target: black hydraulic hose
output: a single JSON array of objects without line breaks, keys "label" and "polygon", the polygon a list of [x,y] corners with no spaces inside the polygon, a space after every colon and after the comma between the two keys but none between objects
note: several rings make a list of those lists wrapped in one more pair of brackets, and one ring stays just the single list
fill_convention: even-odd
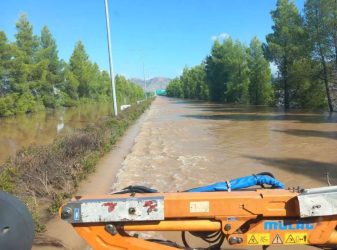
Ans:
[{"label": "black hydraulic hose", "polygon": [[[268,172],[261,172],[257,174],[253,174],[256,175],[264,175],[269,176],[273,178],[275,178],[275,177],[272,173]],[[266,188],[264,184],[259,185],[264,189],[265,188]]]},{"label": "black hydraulic hose", "polygon": [[[210,244],[214,244],[207,248],[204,249],[209,250],[215,250],[220,249],[220,248],[224,241],[225,237],[225,235],[220,231],[218,231],[214,233],[204,232],[197,232],[199,233],[193,232],[188,232],[192,235],[200,238],[206,242]],[[186,231],[182,231],[181,234],[182,241],[185,247],[189,249],[192,249],[188,243],[186,239]],[[210,238],[214,238],[215,236],[215,240]]]},{"label": "black hydraulic hose", "polygon": [[156,243],[161,244],[173,247],[183,249],[181,246],[174,242],[169,240],[153,239],[148,239],[146,240],[154,243]]},{"label": "black hydraulic hose", "polygon": [[275,178],[275,177],[272,173],[268,172],[261,172],[254,175],[265,175],[269,176],[273,178]]},{"label": "black hydraulic hose", "polygon": [[223,234],[221,234],[221,238],[219,242],[218,243],[207,248],[205,249],[208,250],[219,250],[221,249],[221,245],[222,245],[225,239],[225,235]]},{"label": "black hydraulic hose", "polygon": [[188,232],[191,234],[196,237],[204,238],[207,239],[211,239],[217,237],[221,232],[222,231],[218,231],[214,232]]},{"label": "black hydraulic hose", "polygon": [[184,231],[182,231],[181,234],[182,241],[185,247],[187,248],[191,248],[188,243],[186,239],[186,232]]},{"label": "black hydraulic hose", "polygon": [[148,187],[137,185],[133,186],[129,186],[125,188],[124,188],[120,191],[114,192],[114,194],[118,194],[133,193],[157,193],[158,191],[154,189],[152,189]]}]

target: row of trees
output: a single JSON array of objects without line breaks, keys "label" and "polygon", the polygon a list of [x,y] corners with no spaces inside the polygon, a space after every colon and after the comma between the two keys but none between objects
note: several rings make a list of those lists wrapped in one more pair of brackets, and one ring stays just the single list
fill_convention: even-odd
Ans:
[{"label": "row of trees", "polygon": [[273,99],[273,95],[271,83],[271,73],[268,61],[264,57],[261,43],[257,38],[253,38],[248,48],[238,41],[234,42],[231,38],[227,38],[221,44],[218,40],[214,42],[210,55],[206,57],[205,61],[200,65],[190,68],[185,68],[181,76],[172,80],[167,87],[167,94],[170,96],[185,98],[205,100],[210,100],[220,102],[252,104],[259,105],[270,104]]},{"label": "row of trees", "polygon": [[300,14],[294,3],[287,0],[279,0],[275,10],[271,12],[272,18],[274,22],[273,32],[266,37],[265,53],[267,58],[278,66],[279,72],[279,76],[277,80],[277,84],[282,91],[285,109],[295,105],[303,107],[322,107],[327,105],[330,111],[336,110],[335,104],[332,99],[334,82],[336,81],[337,51],[337,0],[306,0],[303,15]]},{"label": "row of trees", "polygon": [[[292,107],[311,108],[321,108],[328,107],[330,112],[337,109],[336,91],[337,45],[337,0],[307,0],[302,15],[291,0],[278,0],[276,7],[271,13],[274,24],[272,28],[273,32],[267,35],[265,44],[261,44],[256,38],[252,40],[248,49],[240,41],[233,42],[231,38],[225,39],[222,43],[215,41],[210,53],[201,65],[189,69],[185,69],[181,77],[174,79],[167,88],[168,95],[177,97],[203,99],[207,100],[236,103],[267,104],[275,103],[282,104],[287,109]],[[271,76],[269,62],[274,63],[278,69],[277,75]]]},{"label": "row of trees", "polygon": [[[101,101],[110,100],[111,96],[111,88],[109,75],[106,71],[102,71],[96,63],[91,62],[82,42],[78,41],[68,63],[59,58],[56,42],[52,35],[46,26],[41,30],[41,34],[37,36],[33,34],[33,28],[27,19],[26,15],[22,15],[16,24],[17,31],[14,42],[8,41],[5,33],[0,31],[0,116],[6,116],[21,113],[32,112],[46,108],[54,108],[60,106],[76,106],[79,102],[90,100]],[[118,93],[117,100],[119,104],[128,103],[132,103],[144,97],[143,89],[139,86],[130,82],[122,76],[116,76],[116,86]]]}]

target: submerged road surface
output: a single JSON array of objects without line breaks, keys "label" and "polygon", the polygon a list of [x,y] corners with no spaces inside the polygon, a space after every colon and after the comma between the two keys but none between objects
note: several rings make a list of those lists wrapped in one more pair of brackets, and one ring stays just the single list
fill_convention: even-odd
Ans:
[{"label": "submerged road surface", "polygon": [[315,187],[327,185],[325,174],[329,173],[331,183],[337,185],[337,115],[331,116],[327,114],[271,112],[267,109],[248,108],[178,100],[158,97],[154,102],[133,147],[132,151],[124,161],[118,174],[114,189],[119,189],[129,185],[139,184],[149,186],[162,191],[171,191],[182,190],[218,181],[222,181],[255,173],[267,171],[271,172],[288,186]]},{"label": "submerged road surface", "polygon": [[117,179],[113,186],[113,190],[118,190],[129,185],[145,185],[163,191],[172,191],[181,190],[252,174],[267,171],[272,173],[289,187],[301,186],[303,188],[326,186],[327,172],[331,183],[337,185],[337,116],[319,113],[286,113],[267,108],[255,108],[206,103],[158,97],[154,102],[151,108],[133,147],[132,151],[125,159],[117,175]]}]

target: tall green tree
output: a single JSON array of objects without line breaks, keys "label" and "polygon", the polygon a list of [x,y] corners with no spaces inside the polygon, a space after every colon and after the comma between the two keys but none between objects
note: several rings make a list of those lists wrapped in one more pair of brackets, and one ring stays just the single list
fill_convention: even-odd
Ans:
[{"label": "tall green tree", "polygon": [[209,98],[209,89],[207,83],[206,73],[205,68],[205,64],[203,63],[200,65],[198,65],[192,68],[193,77],[195,82],[196,82],[196,95],[195,93],[196,99],[203,100],[208,100]]},{"label": "tall green tree", "polygon": [[144,97],[144,92],[142,88],[142,87],[133,83],[125,78],[124,76],[120,75],[116,75],[115,79],[117,100],[118,106],[122,105],[135,103],[138,100],[142,100]]},{"label": "tall green tree", "polygon": [[[181,87],[182,89],[184,98],[195,99],[204,100],[208,99],[209,94],[208,87],[206,82],[206,78],[205,69],[203,64],[190,68],[185,67],[183,71],[183,73],[180,78]],[[179,87],[178,84],[177,87]]]},{"label": "tall green tree", "polygon": [[0,96],[4,96],[5,94],[6,93],[10,91],[9,80],[9,71],[11,56],[11,47],[4,32],[0,31]]},{"label": "tall green tree", "polygon": [[271,12],[271,14],[274,24],[272,28],[274,32],[266,36],[267,44],[267,54],[271,61],[275,63],[279,70],[283,87],[284,95],[284,105],[287,110],[290,106],[293,80],[291,80],[290,75],[291,68],[296,59],[300,59],[306,49],[304,41],[305,36],[304,31],[303,21],[293,1],[285,0],[278,0],[275,10]]},{"label": "tall green tree", "polygon": [[328,10],[324,16],[324,21],[326,25],[327,31],[329,35],[330,40],[330,44],[332,51],[332,58],[330,59],[334,60],[335,64],[335,71],[337,67],[337,1],[335,0],[322,0],[321,2],[322,6],[326,6],[323,8]]},{"label": "tall green tree", "polygon": [[80,41],[78,41],[75,46],[74,50],[70,58],[69,64],[69,68],[72,73],[78,82],[79,83],[78,87],[78,91],[79,97],[88,97],[89,95],[89,80],[90,82],[89,70],[90,64],[89,57],[85,50],[83,43]]},{"label": "tall green tree", "polygon": [[246,47],[237,40],[231,47],[225,48],[228,52],[227,53],[226,62],[228,74],[228,80],[225,82],[226,86],[225,98],[226,102],[233,103],[241,103],[248,104],[249,100],[248,88],[249,86],[249,75],[248,60],[248,56],[246,51]]},{"label": "tall green tree", "polygon": [[322,81],[319,76],[320,66],[318,62],[311,59],[307,57],[303,57],[297,60],[293,63],[289,73],[292,83],[292,103],[293,107],[302,108],[306,108],[317,109],[326,108],[325,94]]},{"label": "tall green tree", "polygon": [[104,87],[103,84],[104,83],[101,78],[101,73],[98,64],[94,63],[89,63],[88,66],[88,76],[89,80],[88,85],[88,97],[94,99],[100,99],[98,98],[102,95],[102,91]]},{"label": "tall green tree", "polygon": [[66,106],[73,106],[74,104],[73,100],[74,101],[76,101],[79,99],[78,90],[79,82],[78,80],[72,71],[71,71],[69,66],[67,65],[66,64],[64,71],[64,83],[61,89],[66,95],[66,103],[65,101]]},{"label": "tall green tree", "polygon": [[309,37],[313,52],[313,59],[319,61],[321,66],[320,74],[324,82],[329,111],[333,111],[333,109],[330,91],[329,84],[329,68],[328,66],[330,58],[333,53],[332,49],[333,47],[330,42],[331,32],[329,32],[329,25],[327,21],[328,16],[331,11],[331,1],[311,0],[307,0],[305,4],[305,12],[306,30],[309,36]]},{"label": "tall green tree", "polygon": [[14,58],[13,58],[11,66],[11,77],[10,81],[12,85],[13,90],[22,94],[29,91],[36,78],[34,74],[35,60],[36,53],[39,44],[38,39],[33,33],[33,28],[25,14],[22,14],[16,24],[17,33],[15,34],[16,40],[13,49]]},{"label": "tall green tree", "polygon": [[262,47],[262,43],[261,43],[256,36],[251,41],[250,46],[248,50],[249,55],[248,59],[249,73],[249,81],[250,79],[249,88],[249,99],[251,104],[258,105],[264,105],[270,103],[272,98],[271,73],[269,63],[264,56]]},{"label": "tall green tree", "polygon": [[[69,64],[59,59],[56,41],[49,30],[46,26],[42,28],[40,36],[34,35],[33,28],[26,15],[22,14],[16,24],[17,32],[15,36],[15,42],[11,43],[7,40],[5,33],[0,31],[0,116],[4,116],[37,111],[46,107],[54,108],[61,105],[66,106],[74,106],[83,101],[105,101],[111,99],[110,75],[105,71],[101,71],[99,67],[96,63],[91,62],[82,42],[77,43],[71,56]],[[143,99],[144,95],[143,89],[127,80],[121,76],[116,77],[119,94],[119,104],[128,104]]]},{"label": "tall green tree", "polygon": [[59,91],[64,80],[62,72],[62,64],[58,56],[58,52],[56,42],[49,30],[45,25],[41,31],[41,35],[39,38],[39,48],[36,54],[36,65],[35,69],[37,76],[38,80],[36,85],[40,95],[41,95],[45,106],[48,107],[55,107],[61,104],[58,100],[59,98],[60,100]]},{"label": "tall green tree", "polygon": [[187,67],[185,67],[181,76],[180,77],[180,81],[182,82],[182,86],[184,98],[192,99],[196,99],[196,83],[192,78],[191,69],[190,69]]},{"label": "tall green tree", "polygon": [[182,89],[182,84],[179,77],[175,77],[177,78],[172,79],[169,83],[166,89],[167,95],[170,97],[184,98],[183,87]]},{"label": "tall green tree", "polygon": [[206,78],[208,83],[210,99],[213,101],[218,101],[236,103],[248,103],[248,97],[249,74],[246,47],[238,41],[234,43],[231,38],[229,38],[224,40],[222,44],[217,39],[214,43],[210,55],[206,58],[205,63]]},{"label": "tall green tree", "polygon": [[39,52],[40,60],[48,60],[48,75],[46,76],[47,80],[48,81],[55,85],[60,82],[62,81],[61,70],[62,72],[62,64],[58,56],[58,51],[55,39],[54,39],[47,26],[43,26],[41,33],[40,42],[40,54]]},{"label": "tall green tree", "polygon": [[219,43],[221,42],[217,40],[213,44],[210,55],[206,57],[205,64],[207,82],[209,86],[209,91],[211,101],[225,101],[226,83],[228,80],[228,74],[226,57],[228,52],[225,48],[231,47],[233,42],[231,38],[225,40],[223,44]]},{"label": "tall green tree", "polygon": [[101,73],[100,78],[101,83],[100,90],[101,95],[110,97],[112,95],[111,84],[109,73],[105,70],[104,69]]},{"label": "tall green tree", "polygon": [[25,63],[33,63],[34,61],[34,57],[39,45],[38,41],[38,37],[33,34],[33,27],[31,23],[29,22],[26,14],[21,14],[18,21],[16,24],[17,33],[15,34],[16,40],[15,44],[18,49],[23,53],[23,59]]}]

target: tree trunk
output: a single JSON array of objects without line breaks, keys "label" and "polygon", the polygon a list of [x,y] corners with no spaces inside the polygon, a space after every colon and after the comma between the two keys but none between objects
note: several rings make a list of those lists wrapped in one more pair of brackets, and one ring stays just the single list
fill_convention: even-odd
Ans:
[{"label": "tree trunk", "polygon": [[258,100],[258,93],[259,95],[258,90],[259,92],[258,85],[258,81],[260,80],[257,79],[255,87],[256,88],[255,93],[255,105],[256,105],[260,104]]},{"label": "tree trunk", "polygon": [[288,110],[290,105],[289,104],[289,89],[288,82],[287,78],[284,78],[284,106],[286,110]]},{"label": "tree trunk", "polygon": [[337,69],[337,37],[334,38],[334,42],[335,56],[335,66]]},{"label": "tree trunk", "polygon": [[290,98],[289,95],[289,89],[288,74],[288,70],[287,63],[288,65],[287,57],[284,58],[284,63],[282,75],[283,79],[284,95],[284,106],[286,110],[289,109]]},{"label": "tree trunk", "polygon": [[[329,112],[333,112],[333,108],[330,94],[329,83],[328,71],[326,63],[326,61],[322,46],[323,46],[321,39],[318,39],[317,43],[319,48],[319,52],[321,59],[321,63],[323,68],[323,72],[324,76],[323,77],[325,86],[326,94],[328,100],[328,104]],[[317,22],[315,26],[317,34],[316,33],[317,37],[321,37],[318,35],[321,34],[320,29],[321,28],[325,29],[324,28],[320,26],[318,21]],[[316,10],[316,20],[320,20],[324,19],[323,18],[320,12],[319,13],[317,8]],[[335,51],[337,52],[336,42],[335,45]],[[337,64],[337,59],[336,62]]]},{"label": "tree trunk", "polygon": [[325,58],[323,54],[321,54],[321,62],[323,67],[324,79],[325,88],[328,101],[329,112],[333,112],[333,108],[331,99],[329,86],[328,73],[327,66],[325,60]]},{"label": "tree trunk", "polygon": [[335,56],[335,63],[337,69],[337,35],[336,31],[337,27],[336,18],[337,20],[336,14],[335,14],[337,10],[337,0],[335,0],[335,4],[333,14],[334,12],[334,27],[333,38],[334,42]]}]

